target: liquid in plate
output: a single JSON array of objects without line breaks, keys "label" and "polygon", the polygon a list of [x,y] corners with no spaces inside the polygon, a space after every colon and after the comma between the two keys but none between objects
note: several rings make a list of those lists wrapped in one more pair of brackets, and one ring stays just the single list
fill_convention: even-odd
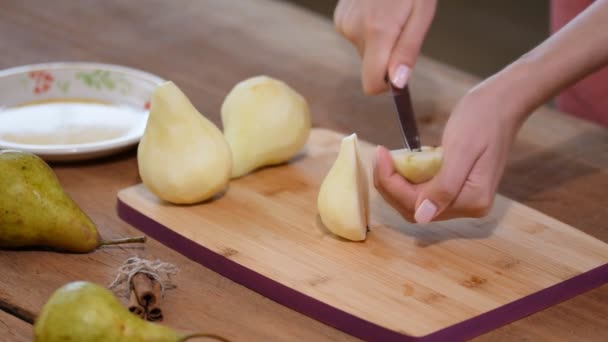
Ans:
[{"label": "liquid in plate", "polygon": [[28,104],[0,109],[0,141],[17,144],[38,145],[69,145],[93,143],[103,141],[108,141],[128,135],[134,130],[140,130],[145,127],[146,111],[127,106],[121,106],[90,101],[54,101]]}]

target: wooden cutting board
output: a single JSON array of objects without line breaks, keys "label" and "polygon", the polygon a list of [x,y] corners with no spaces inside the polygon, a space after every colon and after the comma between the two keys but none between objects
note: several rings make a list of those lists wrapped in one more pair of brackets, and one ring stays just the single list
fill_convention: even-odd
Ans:
[{"label": "wooden cutting board", "polygon": [[[486,218],[452,220],[424,226],[407,223],[371,188],[371,230],[365,242],[350,242],[335,237],[323,227],[317,214],[316,199],[320,183],[334,161],[343,135],[323,129],[313,129],[304,153],[288,164],[264,169],[230,183],[228,191],[215,200],[193,206],[176,206],[161,202],[141,184],[120,191],[118,195],[118,212],[122,218],[147,234],[201,264],[276,301],[365,340],[397,341],[418,340],[460,340],[470,338],[608,282],[608,245],[576,229],[521,204],[498,195],[492,212]],[[369,169],[374,145],[360,141],[361,151]]]}]

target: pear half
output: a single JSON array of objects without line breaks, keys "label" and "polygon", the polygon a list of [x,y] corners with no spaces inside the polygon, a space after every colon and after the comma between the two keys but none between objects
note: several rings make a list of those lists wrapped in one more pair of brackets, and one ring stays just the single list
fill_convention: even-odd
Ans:
[{"label": "pear half", "polygon": [[183,92],[173,82],[169,81],[157,87],[152,96],[150,113],[144,133],[139,145],[137,156],[139,172],[144,184],[150,191],[163,200],[176,204],[191,204],[207,200],[226,188],[230,178],[231,166],[231,155],[229,147],[220,129],[198,111]]},{"label": "pear half", "polygon": [[245,175],[260,167],[279,164],[287,161],[300,151],[308,139],[311,128],[311,123],[308,103],[301,95],[282,81],[266,76],[256,76],[240,82],[229,92],[222,105],[221,112],[224,133],[232,152],[232,177],[237,178]]},{"label": "pear half", "polygon": [[441,166],[443,156],[441,147],[422,146],[421,151],[411,151],[407,149],[394,150],[390,151],[394,165],[398,173],[412,183],[417,184],[425,182],[429,180],[435,176],[439,170]]},{"label": "pear half", "polygon": [[320,217],[324,225],[333,233],[345,239],[356,241],[365,240],[369,221],[369,195],[367,175],[360,159],[358,149],[358,141],[356,133],[343,138],[337,158],[321,184],[317,202]]}]

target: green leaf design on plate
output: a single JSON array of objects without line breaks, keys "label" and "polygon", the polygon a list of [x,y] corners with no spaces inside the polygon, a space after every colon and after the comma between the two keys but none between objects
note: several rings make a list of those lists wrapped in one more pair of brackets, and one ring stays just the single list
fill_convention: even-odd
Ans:
[{"label": "green leaf design on plate", "polygon": [[132,85],[129,81],[117,75],[113,75],[110,71],[102,70],[95,70],[91,72],[78,72],[75,77],[83,82],[86,86],[100,90],[106,89],[112,91],[118,89],[122,94],[126,95],[131,91]]},{"label": "green leaf design on plate", "polygon": [[121,94],[125,95],[129,94],[132,88],[133,87],[131,82],[126,79],[122,78],[121,78],[116,81],[119,83],[120,90]]},{"label": "green leaf design on plate", "polygon": [[58,87],[63,93],[67,93],[69,90],[70,85],[70,81],[66,80],[67,81],[57,81],[55,82]]}]

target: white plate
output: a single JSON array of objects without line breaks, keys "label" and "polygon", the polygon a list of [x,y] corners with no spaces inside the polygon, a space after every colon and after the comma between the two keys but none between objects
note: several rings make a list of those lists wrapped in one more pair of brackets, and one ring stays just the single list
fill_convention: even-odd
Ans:
[{"label": "white plate", "polygon": [[144,131],[148,115],[149,101],[152,91],[165,80],[157,76],[141,71],[121,66],[93,63],[51,63],[25,66],[0,71],[0,149],[12,149],[34,153],[48,161],[82,160],[105,156],[125,150],[138,143]]}]

